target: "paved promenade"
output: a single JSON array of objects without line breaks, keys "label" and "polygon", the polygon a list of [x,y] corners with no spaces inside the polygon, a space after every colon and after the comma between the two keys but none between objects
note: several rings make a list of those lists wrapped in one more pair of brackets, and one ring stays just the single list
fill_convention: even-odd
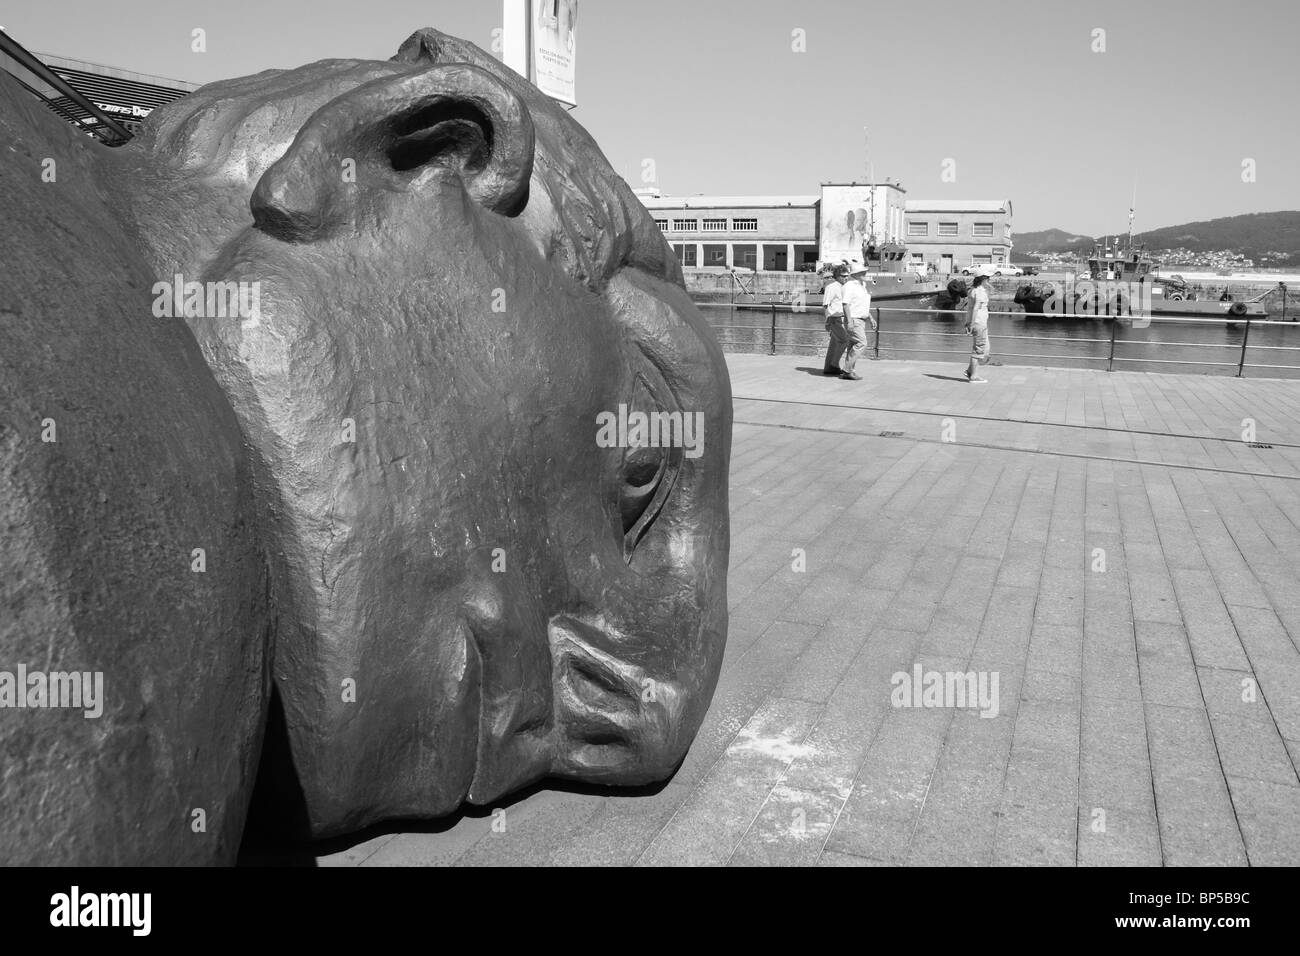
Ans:
[{"label": "paved promenade", "polygon": [[[731,355],[736,424],[732,472],[731,630],[722,675],[707,721],[676,777],[664,787],[633,793],[541,786],[502,805],[495,830],[490,808],[412,830],[394,827],[322,849],[321,865],[624,864],[1297,865],[1300,856],[1300,384],[1276,380],[990,367],[986,386],[957,381],[959,366],[906,362],[863,363],[860,384],[809,374],[821,362],[802,357]],[[998,684],[996,717],[969,706],[892,706],[892,676],[967,671]]]}]

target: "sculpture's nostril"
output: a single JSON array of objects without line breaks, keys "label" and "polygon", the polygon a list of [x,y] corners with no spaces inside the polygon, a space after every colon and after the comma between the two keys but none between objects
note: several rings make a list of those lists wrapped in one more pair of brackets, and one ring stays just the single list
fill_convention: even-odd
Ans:
[{"label": "sculpture's nostril", "polygon": [[386,150],[393,169],[400,171],[411,170],[440,159],[457,163],[466,170],[478,172],[485,168],[492,155],[494,132],[491,120],[480,108],[467,101],[446,98],[439,99],[395,121],[389,131],[396,139]]}]

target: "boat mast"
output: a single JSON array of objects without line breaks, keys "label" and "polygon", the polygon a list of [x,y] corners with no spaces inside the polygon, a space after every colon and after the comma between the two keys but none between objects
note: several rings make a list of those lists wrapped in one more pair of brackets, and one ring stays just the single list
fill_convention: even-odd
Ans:
[{"label": "boat mast", "polygon": [[[874,166],[870,156],[869,133],[866,127],[864,127],[864,145],[867,177],[869,182],[870,196],[869,227],[870,233],[867,241],[873,245],[876,235],[875,198]],[[864,266],[867,264],[865,260],[865,250],[864,253]]]},{"label": "boat mast", "polygon": [[1135,174],[1131,205],[1129,211],[1128,250],[1131,252],[1133,244],[1133,229],[1135,213],[1136,199],[1136,176]]}]

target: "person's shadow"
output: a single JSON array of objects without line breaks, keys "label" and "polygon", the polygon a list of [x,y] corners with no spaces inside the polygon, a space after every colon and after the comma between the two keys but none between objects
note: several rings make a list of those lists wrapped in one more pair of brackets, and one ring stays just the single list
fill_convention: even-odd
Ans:
[{"label": "person's shadow", "polygon": [[817,377],[835,377],[833,376],[826,376],[822,368],[820,367],[807,367],[799,366],[794,369]]},{"label": "person's shadow", "polygon": [[934,373],[924,373],[926,377],[943,380],[959,382],[964,384],[967,383],[967,379],[963,376],[953,376]]}]

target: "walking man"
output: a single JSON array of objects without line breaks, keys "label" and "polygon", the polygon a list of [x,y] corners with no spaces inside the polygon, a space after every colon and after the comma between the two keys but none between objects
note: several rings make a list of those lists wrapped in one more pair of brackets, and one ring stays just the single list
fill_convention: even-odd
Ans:
[{"label": "walking man", "polygon": [[876,323],[870,313],[871,297],[866,286],[867,267],[860,264],[855,264],[849,268],[849,276],[843,290],[843,305],[848,336],[848,347],[843,363],[842,378],[857,381],[863,378],[855,372],[857,360],[867,348],[867,322],[872,330],[876,330]]},{"label": "walking man", "polygon": [[830,341],[825,358],[823,375],[842,375],[840,361],[848,345],[848,333],[845,326],[843,302],[843,282],[847,278],[848,270],[844,264],[837,264],[833,267],[831,281],[823,291],[823,302],[826,318],[826,330],[830,336]]},{"label": "walking man", "polygon": [[978,366],[988,364],[990,347],[987,327],[989,299],[986,274],[979,274],[974,277],[968,299],[965,331],[972,336],[972,353],[966,373],[967,382],[974,384],[988,383],[986,379],[977,376]]}]

